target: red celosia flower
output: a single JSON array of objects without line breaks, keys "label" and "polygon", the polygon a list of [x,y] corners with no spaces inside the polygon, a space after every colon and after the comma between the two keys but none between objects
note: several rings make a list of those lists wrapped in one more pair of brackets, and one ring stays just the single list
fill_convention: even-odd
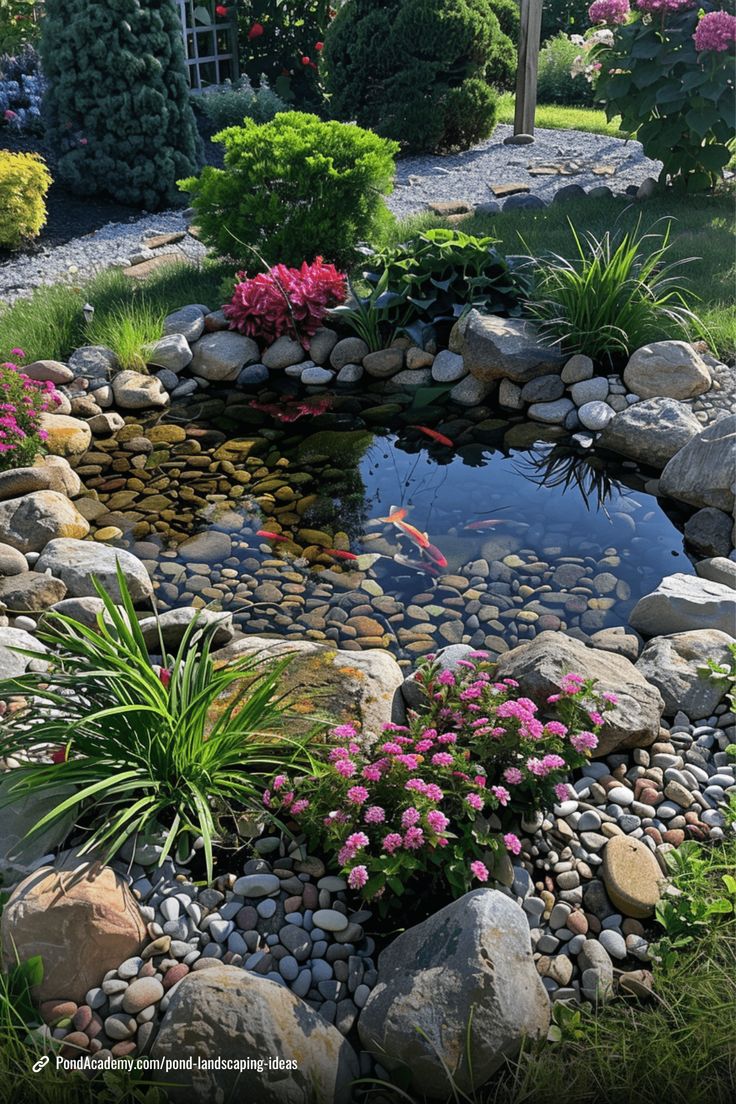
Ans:
[{"label": "red celosia flower", "polygon": [[300,341],[305,348],[309,348],[309,339],[317,331],[330,308],[344,302],[347,294],[346,277],[331,264],[325,264],[320,256],[311,264],[303,263],[301,268],[289,268],[282,264],[273,267],[267,272],[248,279],[244,273],[237,274],[240,281],[236,286],[231,302],[223,307],[224,314],[230,321],[230,328],[270,344],[283,334],[288,334]]},{"label": "red celosia flower", "polygon": [[262,24],[255,22],[251,27],[248,33],[247,38],[251,41],[261,36],[264,32],[264,28]]}]

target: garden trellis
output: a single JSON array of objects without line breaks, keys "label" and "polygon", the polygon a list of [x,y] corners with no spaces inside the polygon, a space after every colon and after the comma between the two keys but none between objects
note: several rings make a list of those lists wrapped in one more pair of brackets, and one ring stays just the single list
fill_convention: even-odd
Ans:
[{"label": "garden trellis", "polygon": [[221,18],[216,14],[213,3],[199,3],[195,0],[177,0],[183,35],[187,68],[191,90],[198,93],[209,86],[221,84],[227,80],[235,81],[239,77],[237,24],[235,16]]}]

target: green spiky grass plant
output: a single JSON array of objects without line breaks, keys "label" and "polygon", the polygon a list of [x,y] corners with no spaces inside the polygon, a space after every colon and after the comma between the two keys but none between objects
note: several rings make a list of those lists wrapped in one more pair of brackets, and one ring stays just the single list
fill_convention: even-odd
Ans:
[{"label": "green spiky grass plant", "polygon": [[163,336],[166,311],[156,306],[142,296],[139,301],[124,304],[114,308],[105,314],[95,315],[86,330],[85,339],[89,344],[106,346],[114,350],[121,368],[145,372],[147,363],[144,353],[144,346],[153,343]]},{"label": "green spiky grass plant", "polygon": [[693,331],[704,337],[702,324],[689,305],[697,298],[682,280],[679,272],[692,258],[669,262],[671,222],[667,220],[662,234],[653,230],[643,232],[640,219],[633,229],[620,232],[607,231],[599,238],[591,233],[579,234],[571,220],[569,226],[576,256],[571,260],[559,254],[551,254],[538,260],[536,287],[527,304],[527,312],[539,322],[541,336],[567,354],[581,353],[588,356],[596,363],[620,360],[647,343],[668,338],[687,338]]},{"label": "green spiky grass plant", "polygon": [[66,818],[72,809],[86,836],[82,852],[100,849],[109,857],[132,835],[165,831],[161,861],[177,846],[186,854],[193,839],[202,838],[209,879],[213,869],[213,843],[218,835],[218,811],[245,810],[263,812],[262,793],[274,770],[309,764],[308,736],[293,739],[287,732],[289,709],[279,683],[290,658],[268,665],[246,656],[219,666],[212,656],[216,624],[202,625],[197,618],[188,627],[175,654],[168,655],[161,635],[156,649],[162,657],[162,673],[153,668],[122,571],[118,568],[119,605],[95,580],[95,589],[105,605],[92,629],[65,615],[47,614],[37,636],[48,652],[19,651],[48,665],[48,669],[0,681],[0,697],[21,694],[27,706],[5,719],[0,737],[0,757],[46,743],[60,748],[59,763],[33,762],[19,771],[5,801],[57,793],[60,785],[75,790],[35,824],[28,836]]}]

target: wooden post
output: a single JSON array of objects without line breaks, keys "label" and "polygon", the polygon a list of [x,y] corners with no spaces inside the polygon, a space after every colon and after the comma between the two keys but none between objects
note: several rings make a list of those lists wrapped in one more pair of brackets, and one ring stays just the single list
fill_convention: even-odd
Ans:
[{"label": "wooden post", "polygon": [[541,33],[542,0],[520,0],[520,31],[515,104],[514,135],[533,135],[536,104],[538,61]]}]

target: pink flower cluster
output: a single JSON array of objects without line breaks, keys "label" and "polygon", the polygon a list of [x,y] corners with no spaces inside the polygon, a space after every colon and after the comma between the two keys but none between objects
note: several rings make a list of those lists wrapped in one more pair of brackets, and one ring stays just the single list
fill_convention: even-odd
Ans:
[{"label": "pink flower cluster", "polygon": [[629,0],[594,0],[587,11],[591,23],[596,24],[619,25],[626,22],[630,13]]},{"label": "pink flower cluster", "polygon": [[[26,462],[31,463],[42,441],[46,439],[48,433],[40,427],[41,415],[51,410],[61,401],[52,382],[32,380],[14,360],[0,364],[0,467],[4,456],[16,466]],[[15,348],[10,354],[20,360],[24,357],[23,350]]]},{"label": "pink flower cluster", "polygon": [[639,10],[645,13],[654,14],[670,13],[675,14],[694,7],[699,0],[636,0],[636,5]]},{"label": "pink flower cluster", "polygon": [[309,340],[319,328],[329,309],[344,302],[347,294],[346,277],[331,264],[325,264],[320,256],[311,264],[303,263],[300,268],[289,268],[282,264],[275,265],[266,272],[249,279],[245,272],[238,273],[238,279],[231,302],[223,307],[223,313],[230,322],[230,328],[269,344],[285,333],[301,342],[305,348],[309,347]]},{"label": "pink flower cluster", "polygon": [[698,23],[694,36],[695,45],[698,52],[711,52],[722,53],[733,47],[736,42],[736,16],[724,11],[715,11],[704,14]]}]

